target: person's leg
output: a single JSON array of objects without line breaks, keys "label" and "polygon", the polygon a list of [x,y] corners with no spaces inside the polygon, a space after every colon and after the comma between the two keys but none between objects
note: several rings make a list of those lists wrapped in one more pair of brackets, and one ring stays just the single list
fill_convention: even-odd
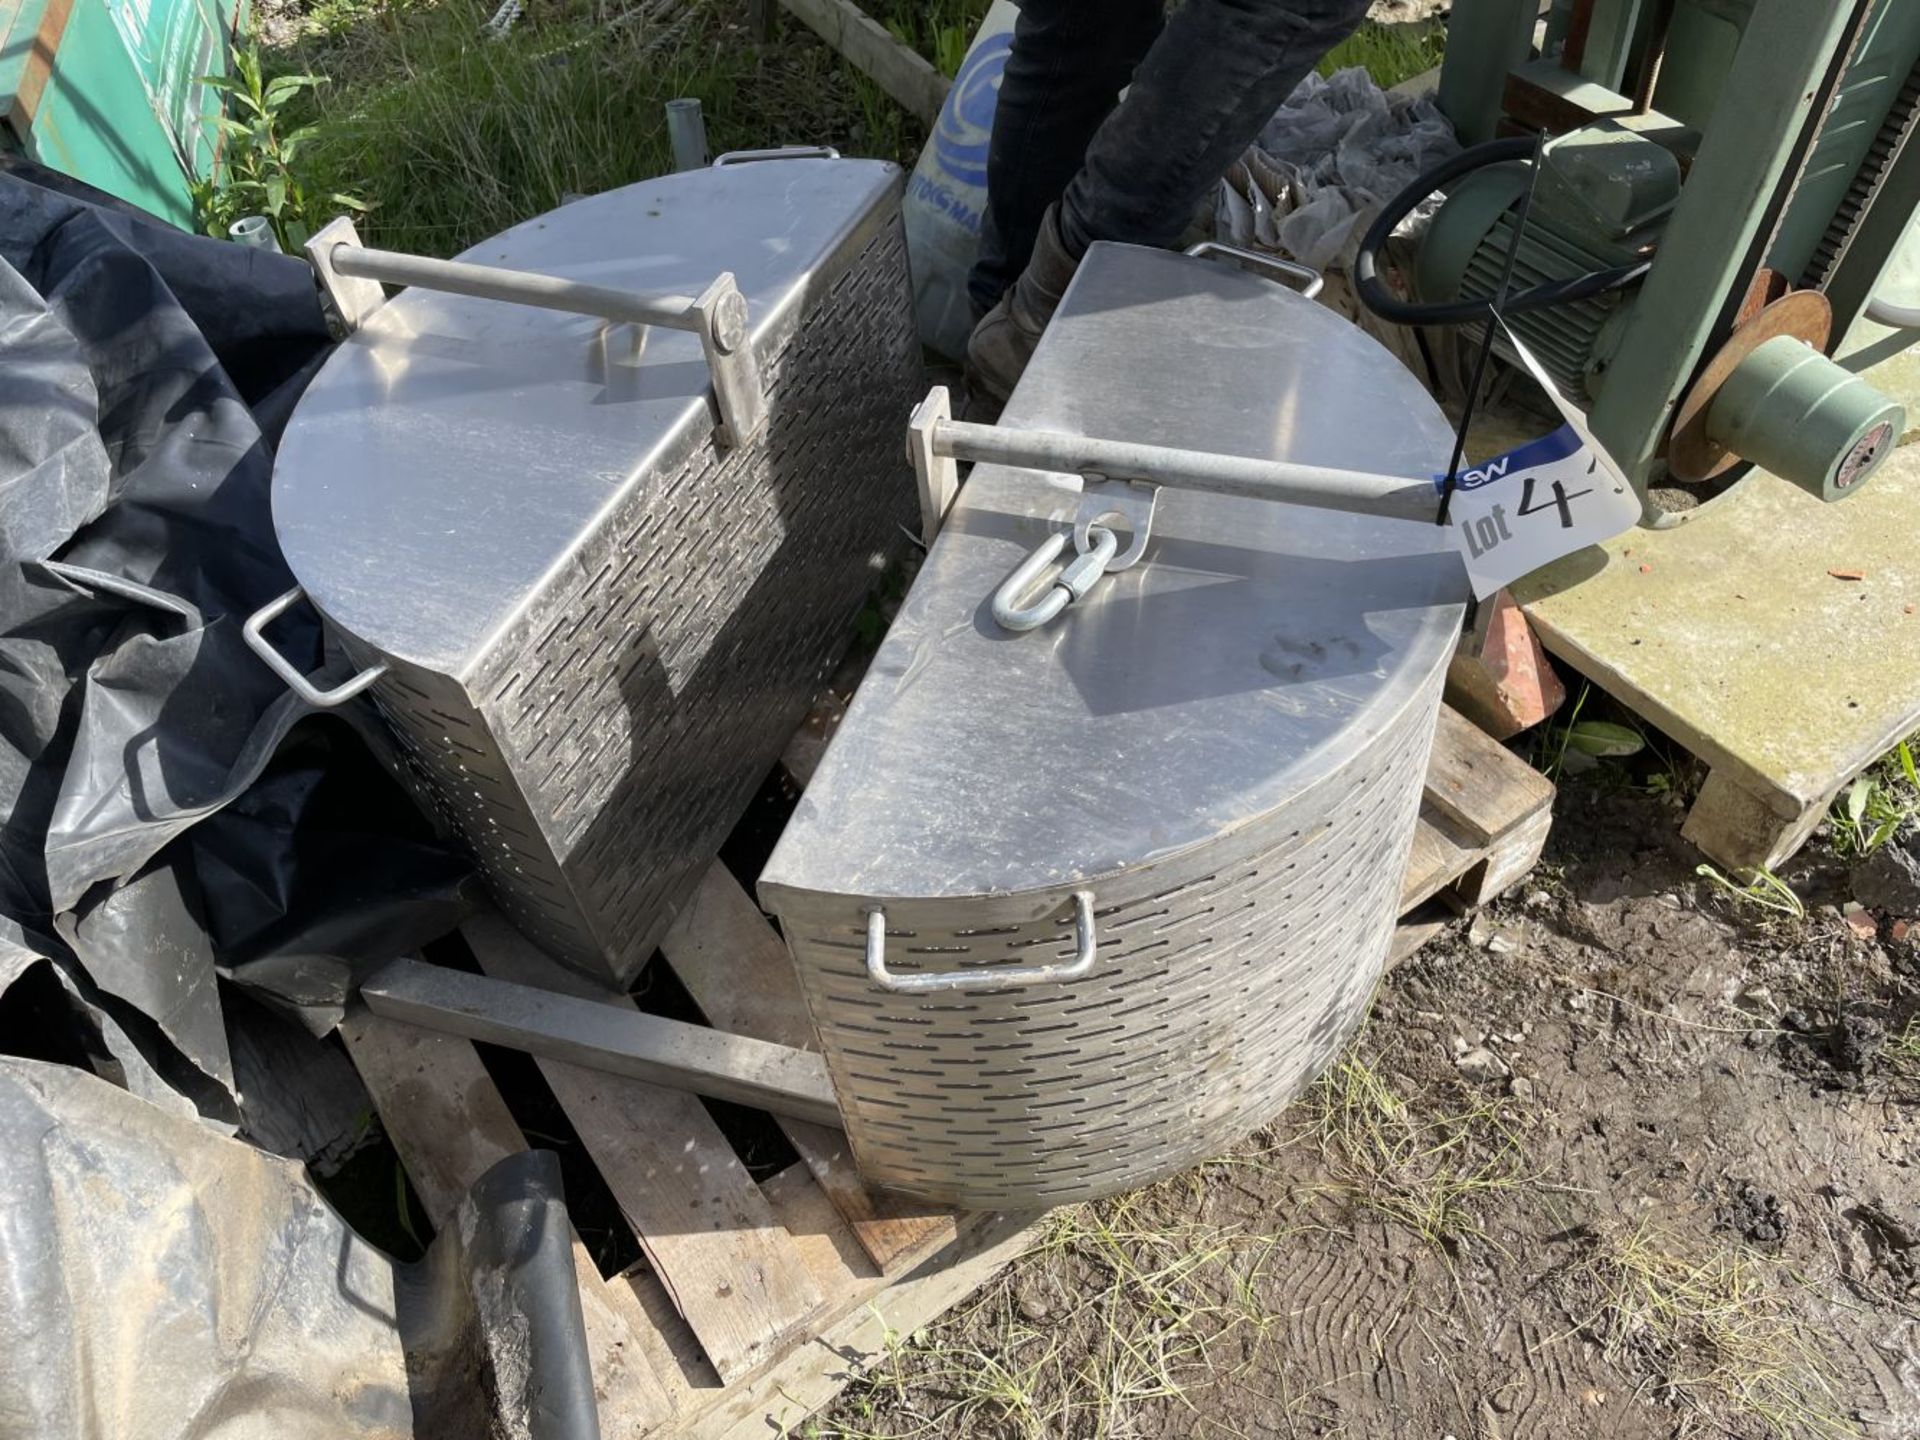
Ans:
[{"label": "person's leg", "polygon": [[1162,28],[1164,0],[1023,0],[996,103],[988,157],[988,194],[979,259],[969,277],[969,294],[978,312],[985,313],[1028,265],[1044,211],[1058,199],[1086,160],[1088,146]]},{"label": "person's leg", "polygon": [[1125,102],[1102,124],[1060,202],[1059,225],[1068,252],[1077,258],[1096,239],[1166,246],[1182,233],[1199,202],[1320,58],[1358,26],[1368,7],[1367,0],[1185,0],[1141,64]]},{"label": "person's leg", "polygon": [[1200,201],[1322,55],[1359,25],[1368,0],[1187,0],[1169,19],[1133,78],[1127,97],[1097,129],[1081,166],[1054,207],[1043,216],[1028,265],[968,339],[968,390],[974,399],[1005,400],[1017,382],[1089,244],[1103,240],[1162,246],[1179,237]]}]

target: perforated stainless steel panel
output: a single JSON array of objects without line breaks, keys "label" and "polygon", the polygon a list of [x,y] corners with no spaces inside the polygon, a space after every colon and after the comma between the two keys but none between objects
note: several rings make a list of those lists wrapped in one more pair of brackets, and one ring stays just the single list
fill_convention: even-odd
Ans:
[{"label": "perforated stainless steel panel", "polygon": [[[853,239],[828,259],[794,256],[798,288],[774,295],[756,335],[769,398],[769,423],[745,447],[716,447],[705,408],[653,450],[654,471],[609,492],[611,501],[515,600],[509,617],[443,673],[341,625],[323,584],[307,581],[354,660],[391,666],[371,694],[399,737],[413,783],[469,847],[503,909],[538,943],[578,967],[625,982],[645,961],[772,764],[846,640],[852,619],[913,515],[913,486],[901,445],[902,420],[923,384],[895,191],[888,186],[862,197],[868,213],[843,215],[838,229]],[[530,485],[523,510],[508,505],[494,518],[506,547],[516,524],[538,525],[539,487]],[[832,162],[780,162],[756,168],[817,171]],[[433,606],[434,595],[399,593],[394,602]],[[632,456],[648,453],[636,432]]]},{"label": "perforated stainless steel panel", "polygon": [[[1220,1152],[1275,1113],[1334,1056],[1358,1021],[1387,956],[1433,729],[1431,708],[1416,703],[1378,744],[1249,835],[1128,873],[1095,888],[1099,964],[1085,978],[1048,985],[921,998],[878,990],[864,971],[864,919],[855,906],[790,909],[781,914],[863,1174],[870,1182],[961,1206],[1010,1208],[1075,1202],[1143,1184]],[[1068,891],[1061,891],[1049,921],[1003,923],[991,898],[965,905],[895,902],[888,906],[889,967],[900,972],[1038,964],[1073,953]]]}]

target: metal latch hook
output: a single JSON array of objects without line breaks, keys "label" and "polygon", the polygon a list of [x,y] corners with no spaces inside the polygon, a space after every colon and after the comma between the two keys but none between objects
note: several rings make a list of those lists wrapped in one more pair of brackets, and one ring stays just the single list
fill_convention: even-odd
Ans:
[{"label": "metal latch hook", "polygon": [[1030,599],[1037,583],[1066,546],[1071,535],[1065,531],[1052,533],[997,588],[990,603],[993,617],[1002,628],[1017,632],[1032,630],[1051,621],[1072,602],[1082,598],[1108,569],[1118,550],[1117,536],[1107,527],[1096,524],[1087,527],[1088,546],[1047,580],[1048,590],[1037,599]]}]

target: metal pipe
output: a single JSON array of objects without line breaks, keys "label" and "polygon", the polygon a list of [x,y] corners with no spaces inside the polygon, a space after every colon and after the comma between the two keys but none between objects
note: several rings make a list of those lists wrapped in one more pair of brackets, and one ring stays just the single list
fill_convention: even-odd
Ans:
[{"label": "metal pipe", "polygon": [[360,994],[371,1013],[433,1031],[521,1050],[533,1055],[728,1101],[821,1125],[838,1126],[842,1120],[826,1065],[819,1054],[648,1014],[595,999],[558,993],[406,959],[391,961],[364,982]]},{"label": "metal pipe", "polygon": [[1920,306],[1903,304],[1876,295],[1868,301],[1865,310],[1866,317],[1875,323],[1894,329],[1920,329]]},{"label": "metal pipe", "polygon": [[708,145],[700,99],[694,98],[677,98],[665,102],[666,121],[675,171],[682,172],[705,168],[708,163]]},{"label": "metal pipe", "polygon": [[379,250],[342,242],[333,245],[328,256],[332,269],[341,275],[592,316],[618,322],[649,324],[698,333],[704,327],[695,298],[676,295],[642,295],[551,276]]},{"label": "metal pipe", "polygon": [[1439,503],[1433,481],[1107,440],[1054,432],[1021,430],[943,419],[933,424],[932,447],[936,455],[952,459],[1132,481],[1433,524]]},{"label": "metal pipe", "polygon": [[228,228],[228,238],[234,242],[248,247],[276,251],[280,248],[267,216],[255,213],[234,221]]}]

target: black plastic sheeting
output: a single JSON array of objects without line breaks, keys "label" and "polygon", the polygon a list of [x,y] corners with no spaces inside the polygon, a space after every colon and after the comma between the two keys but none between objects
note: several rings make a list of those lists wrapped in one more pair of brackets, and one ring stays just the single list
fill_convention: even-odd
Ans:
[{"label": "black plastic sheeting", "polygon": [[[331,344],[309,267],[293,258],[182,233],[62,178],[14,161],[0,172],[0,1123],[0,1435],[201,1437],[247,1435],[589,1440],[599,1433],[558,1162],[542,1152],[505,1159],[474,1185],[418,1264],[401,1266],[349,1230],[295,1163],[351,1141],[367,1101],[336,1042],[323,1045],[365,971],[451,930],[467,912],[473,874],[394,783],[390,741],[364,701],[319,715],[291,695],[243,644],[244,618],[293,584],[270,525],[272,444]],[[276,625],[276,641],[306,670],[340,668],[312,618]]]},{"label": "black plastic sheeting", "polygon": [[300,1167],[220,1135],[200,1121],[160,1110],[95,1077],[65,1066],[0,1058],[0,1275],[0,1435],[65,1440],[136,1436],[191,1440],[271,1435],[276,1440],[596,1440],[598,1420],[557,1160],[545,1151],[504,1158],[478,1180],[420,1263],[401,1266],[356,1236],[318,1194]]},{"label": "black plastic sheeting", "polygon": [[[454,927],[465,910],[471,870],[404,801],[383,767],[384,731],[360,706],[316,717],[244,647],[241,622],[293,583],[273,537],[269,501],[273,440],[331,343],[309,267],[286,256],[183,233],[41,171],[33,177],[0,172],[0,813],[0,1048],[10,1048],[6,991],[31,970],[50,965],[66,998],[66,1020],[93,1069],[147,1098],[234,1125],[239,1119],[220,983],[240,984],[317,1035],[337,1024],[357,974]],[[319,626],[297,612],[275,627],[276,641],[308,671],[327,662]]]}]

